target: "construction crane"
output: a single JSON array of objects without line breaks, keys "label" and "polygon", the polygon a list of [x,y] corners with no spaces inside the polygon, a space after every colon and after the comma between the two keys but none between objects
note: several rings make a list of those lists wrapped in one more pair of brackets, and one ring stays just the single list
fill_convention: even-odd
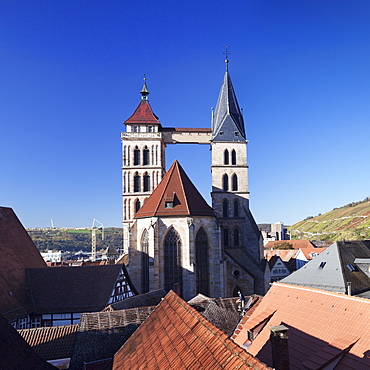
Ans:
[{"label": "construction crane", "polygon": [[[92,261],[96,261],[96,231],[100,229],[102,230],[102,240],[104,240],[104,225],[99,221],[94,218],[92,224],[91,228],[92,234],[92,254],[91,259]],[[95,226],[95,222],[96,222],[101,225],[98,227]]]}]

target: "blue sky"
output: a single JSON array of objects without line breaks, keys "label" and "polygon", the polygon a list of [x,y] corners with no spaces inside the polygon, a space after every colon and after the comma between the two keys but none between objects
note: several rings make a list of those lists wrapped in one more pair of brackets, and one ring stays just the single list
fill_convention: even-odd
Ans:
[{"label": "blue sky", "polygon": [[[258,223],[281,221],[288,224],[368,196],[370,145],[370,4],[368,0],[356,1],[324,0],[160,1],[5,0],[0,3],[0,123],[1,130],[0,158],[0,205],[13,208],[25,227],[47,227],[53,221],[55,226],[90,226],[94,217],[106,226],[121,226],[121,153],[120,132],[124,130],[122,122],[132,114],[139,101],[143,75],[147,75],[150,103],[163,126],[192,127],[210,127],[211,108],[216,103],[224,72],[224,48],[229,45],[230,73],[244,116],[248,140],[251,209]],[[176,158],[208,201],[211,185],[209,146],[168,146],[167,168]]]}]

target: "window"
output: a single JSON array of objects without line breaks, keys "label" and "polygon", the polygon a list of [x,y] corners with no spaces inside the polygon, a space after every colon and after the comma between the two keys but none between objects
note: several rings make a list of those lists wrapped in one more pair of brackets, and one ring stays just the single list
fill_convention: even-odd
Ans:
[{"label": "window", "polygon": [[173,201],[165,201],[165,208],[173,208]]},{"label": "window", "polygon": [[229,151],[226,149],[225,148],[224,155],[224,165],[229,165]]},{"label": "window", "polygon": [[143,151],[143,165],[149,165],[149,150],[146,145]]},{"label": "window", "polygon": [[226,174],[224,174],[222,179],[222,183],[223,189],[224,191],[228,191],[228,175]]},{"label": "window", "polygon": [[229,245],[229,234],[228,229],[224,229],[223,232],[223,245],[226,247],[230,246]]},{"label": "window", "polygon": [[225,199],[223,201],[223,217],[228,217],[228,201],[229,200]]},{"label": "window", "polygon": [[197,233],[196,238],[196,265],[195,263],[196,271],[196,284],[197,292],[208,296],[210,295],[209,278],[209,272],[208,249],[208,240],[207,233],[202,226]]},{"label": "window", "polygon": [[138,212],[141,206],[141,203],[139,199],[137,199],[135,203],[135,213]]},{"label": "window", "polygon": [[31,321],[31,328],[41,327],[41,318],[39,317],[34,317]]},{"label": "window", "polygon": [[146,192],[150,191],[150,175],[149,177],[148,173],[146,173],[144,174],[143,183],[144,192]]},{"label": "window", "polygon": [[149,235],[147,230],[144,230],[141,241],[141,248],[142,252],[141,257],[141,293],[144,293],[149,292],[149,239]]},{"label": "window", "polygon": [[236,165],[236,151],[233,149],[231,153],[232,163],[232,165]]},{"label": "window", "polygon": [[134,192],[140,192],[141,188],[140,190],[140,177],[137,172],[136,174],[135,172],[134,179]]},{"label": "window", "polygon": [[134,164],[135,166],[140,165],[140,151],[137,146],[136,146],[134,150]]},{"label": "window", "polygon": [[321,262],[319,266],[319,268],[322,268],[320,269],[324,268],[325,264],[326,266],[326,262]]},{"label": "window", "polygon": [[147,132],[153,132],[153,126],[147,126]]},{"label": "window", "polygon": [[232,179],[232,189],[233,191],[237,191],[238,189],[238,179],[236,174],[233,174]]},{"label": "window", "polygon": [[234,246],[239,246],[239,231],[238,229],[234,229]]},{"label": "window", "polygon": [[133,126],[133,132],[139,132],[139,126]]},{"label": "window", "polygon": [[167,233],[165,237],[164,244],[165,280],[165,289],[168,291],[172,289],[176,283],[180,285],[180,291],[182,291],[182,274],[181,251],[181,240],[179,235],[175,229],[172,226]]},{"label": "window", "polygon": [[26,329],[27,327],[27,317],[19,319],[19,329]]},{"label": "window", "polygon": [[235,217],[239,217],[239,203],[237,199],[235,199],[233,203],[233,216]]}]

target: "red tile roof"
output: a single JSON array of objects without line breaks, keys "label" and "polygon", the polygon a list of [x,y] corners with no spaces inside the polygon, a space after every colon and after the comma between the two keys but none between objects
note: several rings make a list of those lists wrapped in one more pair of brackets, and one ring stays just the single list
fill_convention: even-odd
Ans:
[{"label": "red tile roof", "polygon": [[70,358],[72,354],[75,342],[78,325],[67,325],[65,326],[45,327],[28,329],[18,330],[19,333],[41,358],[45,360],[52,360],[57,359]]},{"label": "red tile roof", "polygon": [[268,367],[249,354],[242,348],[238,346],[223,333],[209,322],[171,290],[156,309],[121,348],[114,357],[112,370],[125,369],[212,369],[218,368],[227,369],[268,369]]},{"label": "red tile roof", "polygon": [[292,239],[294,240],[286,240],[274,241],[270,241],[263,247],[266,249],[270,249],[275,247],[275,244],[279,244],[283,242],[286,242],[292,245],[292,249],[312,248],[316,248],[315,247],[310,241],[311,240],[305,239],[298,240]]},{"label": "red tile roof", "polygon": [[125,124],[160,124],[160,123],[157,116],[153,113],[152,109],[149,103],[149,101],[145,100],[141,100],[138,106],[131,117],[127,119],[124,123]]},{"label": "red tile roof", "polygon": [[[143,205],[135,215],[135,218],[140,218],[156,216],[185,216],[189,215],[196,216],[214,216],[214,211],[206,202],[188,177],[178,161],[174,161],[174,162],[160,183]],[[165,202],[173,202],[173,208],[166,208]]]},{"label": "red tile roof", "polygon": [[[247,331],[257,327],[267,318],[266,324],[248,347],[248,351],[266,363],[272,365],[270,337],[269,327],[282,324],[289,328],[288,334],[289,338],[290,370],[307,368],[302,365],[307,365],[309,369],[316,369],[332,360],[339,353],[344,355],[335,369],[360,369],[370,368],[370,300],[321,290],[279,283],[274,283],[256,310],[245,323],[241,322],[242,329],[235,337],[235,342],[242,345],[247,341],[248,335]],[[351,346],[347,354],[343,353]],[[311,365],[316,361],[319,365]]]},{"label": "red tile roof", "polygon": [[12,320],[30,313],[33,310],[31,298],[29,292],[26,270],[28,268],[46,268],[47,266],[30,237],[11,208],[0,207],[0,248],[1,252],[0,265],[0,313],[4,314],[8,320]]}]

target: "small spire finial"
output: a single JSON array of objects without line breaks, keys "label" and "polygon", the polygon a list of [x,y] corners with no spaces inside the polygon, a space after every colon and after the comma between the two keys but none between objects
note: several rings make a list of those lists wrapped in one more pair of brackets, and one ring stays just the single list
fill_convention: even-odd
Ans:
[{"label": "small spire finial", "polygon": [[148,100],[149,91],[148,91],[146,83],[146,74],[144,74],[144,79],[143,77],[144,82],[142,90],[141,89],[140,93],[142,96],[141,100]]},{"label": "small spire finial", "polygon": [[229,62],[228,57],[230,53],[229,51],[228,53],[228,45],[225,45],[225,52],[222,54],[225,54],[226,58],[225,57],[226,71],[228,71],[228,64]]}]

